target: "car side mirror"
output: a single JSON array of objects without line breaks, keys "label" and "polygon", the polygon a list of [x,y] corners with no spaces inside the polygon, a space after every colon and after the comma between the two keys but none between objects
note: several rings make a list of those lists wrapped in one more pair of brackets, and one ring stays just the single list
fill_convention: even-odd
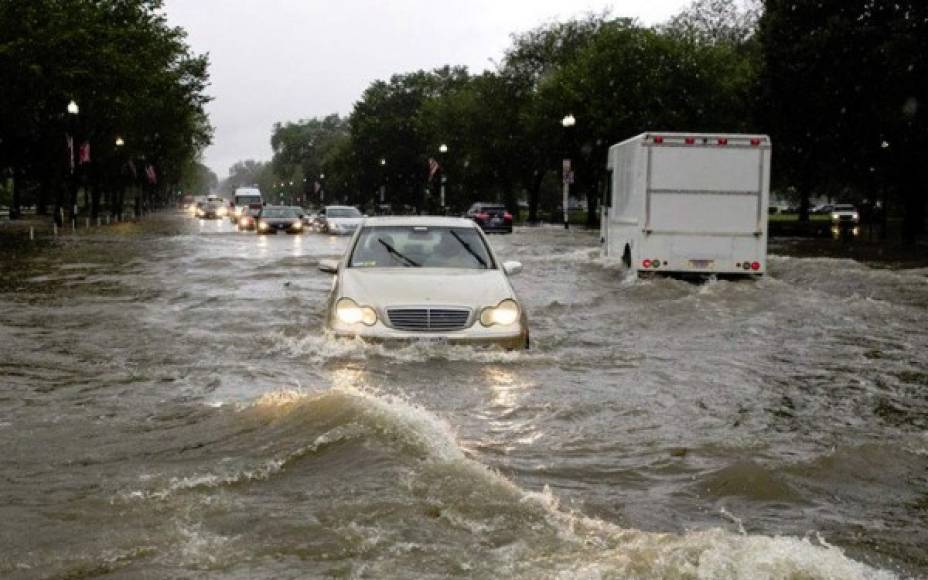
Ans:
[{"label": "car side mirror", "polygon": [[338,261],[328,259],[324,259],[319,261],[318,265],[319,269],[324,272],[333,274],[337,274],[338,270]]},{"label": "car side mirror", "polygon": [[518,274],[522,272],[523,266],[521,262],[515,261],[508,261],[503,263],[503,268],[504,272],[508,275],[514,275]]}]

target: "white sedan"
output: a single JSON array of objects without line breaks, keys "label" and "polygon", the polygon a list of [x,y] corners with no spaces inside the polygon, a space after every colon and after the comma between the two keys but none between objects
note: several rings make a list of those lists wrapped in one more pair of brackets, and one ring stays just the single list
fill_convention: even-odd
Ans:
[{"label": "white sedan", "polygon": [[522,271],[520,262],[500,262],[477,225],[468,219],[424,216],[370,218],[365,220],[349,244],[345,255],[340,261],[322,260],[319,269],[336,275],[328,305],[327,328],[339,337],[357,337],[378,341],[413,341],[496,345],[512,349],[529,347],[529,332],[526,316],[509,281],[509,276]]}]

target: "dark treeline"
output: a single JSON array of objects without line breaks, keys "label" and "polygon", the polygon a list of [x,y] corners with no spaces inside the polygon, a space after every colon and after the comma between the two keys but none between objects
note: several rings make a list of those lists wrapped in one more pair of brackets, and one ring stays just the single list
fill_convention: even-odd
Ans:
[{"label": "dark treeline", "polygon": [[[808,219],[808,199],[822,196],[865,204],[877,202],[905,218],[905,235],[910,241],[924,228],[928,130],[921,104],[926,102],[928,9],[921,0],[825,0],[814,2],[767,0],[763,5],[727,0],[698,0],[664,25],[649,28],[627,19],[598,16],[546,25],[516,36],[497,69],[476,75],[459,66],[400,74],[368,86],[346,119],[337,116],[276,124],[271,139],[275,157],[268,163],[239,163],[226,184],[256,183],[268,191],[314,203],[329,198],[370,207],[383,195],[388,204],[434,212],[442,173],[448,180],[448,204],[457,212],[476,200],[528,201],[528,219],[533,221],[560,206],[560,159],[573,158],[577,176],[572,192],[587,201],[589,224],[598,221],[597,204],[604,186],[606,150],[610,145],[644,131],[765,132],[773,136],[776,154],[774,186],[778,194],[802,206],[802,219]],[[567,131],[560,122],[569,113],[577,124]],[[436,159],[442,168],[430,176],[430,159]]]},{"label": "dark treeline", "polygon": [[120,217],[130,203],[135,214],[172,202],[181,188],[206,192],[215,182],[215,176],[198,161],[200,151],[209,143],[212,130],[204,111],[208,59],[190,53],[183,30],[167,26],[160,0],[122,0],[115,2],[68,0],[1,0],[0,13],[0,187],[14,219],[22,206],[35,206],[38,213],[73,219],[75,210],[95,217],[104,209]]}]

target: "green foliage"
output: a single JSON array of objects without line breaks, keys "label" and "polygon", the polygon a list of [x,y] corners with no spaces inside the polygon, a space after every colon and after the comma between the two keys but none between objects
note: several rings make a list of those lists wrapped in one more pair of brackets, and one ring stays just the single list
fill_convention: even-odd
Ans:
[{"label": "green foliage", "polygon": [[902,206],[906,218],[905,233],[910,240],[924,228],[926,168],[928,164],[928,120],[921,104],[928,102],[928,5],[921,1],[875,2],[868,0],[824,0],[814,3],[767,0],[759,35],[763,50],[764,121],[773,135],[777,150],[779,186],[795,186],[806,205],[809,193],[823,193],[850,201],[881,199],[885,204]]},{"label": "green foliage", "polygon": [[[74,0],[5,0],[0,6],[0,75],[4,87],[0,95],[0,168],[9,168],[24,182],[46,182],[64,179],[67,167],[64,133],[74,134],[79,142],[86,140],[91,144],[92,167],[84,172],[90,186],[116,188],[121,165],[129,158],[154,165],[167,192],[182,179],[184,171],[196,170],[193,161],[210,140],[212,131],[205,113],[208,62],[205,56],[192,55],[185,42],[185,31],[167,25],[160,0],[122,0],[118,2],[89,2]],[[80,115],[68,115],[64,110],[71,99],[79,103]],[[115,138],[122,137],[126,146],[117,152]]]}]

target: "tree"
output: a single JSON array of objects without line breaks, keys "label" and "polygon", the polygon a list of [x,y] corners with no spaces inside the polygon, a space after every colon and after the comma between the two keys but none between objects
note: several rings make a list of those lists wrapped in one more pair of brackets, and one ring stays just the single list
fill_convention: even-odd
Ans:
[{"label": "tree", "polygon": [[[90,199],[91,213],[97,212],[101,194],[107,194],[112,211],[121,212],[123,193],[127,186],[134,186],[137,208],[169,202],[184,171],[210,141],[211,130],[203,107],[209,99],[204,93],[208,81],[207,58],[191,54],[183,30],[168,26],[160,0],[123,0],[119,2],[88,2],[49,0],[9,0],[0,4],[0,74],[5,88],[0,93],[0,168],[10,168],[17,181],[16,191],[33,189],[40,210],[53,198],[56,208],[75,207],[79,184]],[[91,145],[91,163],[80,166],[72,177],[65,144],[66,134]],[[156,184],[137,177],[145,173],[127,167],[155,167],[159,178]],[[64,107],[72,100],[79,104],[80,115],[68,115]],[[119,149],[114,145],[117,136],[126,144]]]},{"label": "tree", "polygon": [[759,0],[749,0],[745,3],[734,0],[694,0],[688,7],[673,17],[665,24],[657,28],[665,34],[699,44],[725,44],[736,47],[752,41],[762,10],[762,6]]},{"label": "tree", "polygon": [[778,165],[777,180],[781,186],[792,186],[799,190],[806,209],[811,191],[842,191],[860,199],[880,197],[899,206],[904,217],[903,236],[911,244],[924,229],[926,168],[928,164],[928,119],[919,104],[928,102],[928,6],[916,0],[892,2],[829,0],[806,4],[776,0],[767,0],[765,13],[760,23],[760,37],[763,48],[763,85],[766,114],[764,120],[777,144]]}]

